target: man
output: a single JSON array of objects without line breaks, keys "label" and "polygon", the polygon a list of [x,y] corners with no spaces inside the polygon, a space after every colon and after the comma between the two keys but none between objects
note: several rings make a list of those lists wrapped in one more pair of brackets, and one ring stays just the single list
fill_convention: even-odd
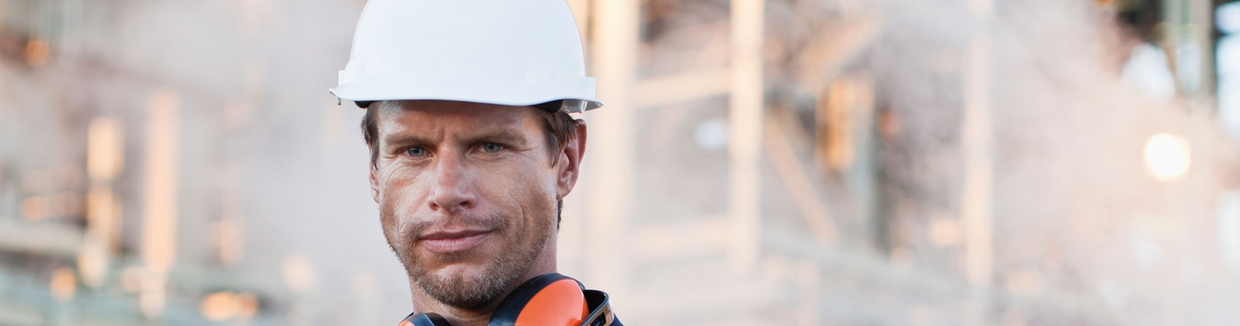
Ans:
[{"label": "man", "polygon": [[[565,0],[369,0],[358,23],[350,59],[332,93],[340,99],[353,101],[367,110],[362,125],[371,160],[370,171],[371,192],[380,209],[380,219],[386,239],[408,273],[415,311],[405,322],[416,325],[538,325],[557,314],[570,316],[566,324],[617,325],[604,293],[585,289],[577,282],[556,272],[556,241],[562,200],[575,186],[586,145],[586,125],[568,114],[602,106],[595,96],[594,79],[585,76],[581,40]],[[545,302],[529,303],[563,295],[572,303],[547,309]]]}]

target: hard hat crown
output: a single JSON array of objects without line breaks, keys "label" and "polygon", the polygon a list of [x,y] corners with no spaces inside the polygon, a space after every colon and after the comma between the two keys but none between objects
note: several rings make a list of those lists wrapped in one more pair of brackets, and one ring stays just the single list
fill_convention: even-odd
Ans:
[{"label": "hard hat crown", "polygon": [[586,77],[582,45],[571,11],[563,0],[370,0],[363,11],[356,30],[349,62],[339,76],[339,85],[330,91],[342,100],[363,101],[432,99],[464,101],[508,105],[531,105],[560,100],[582,100],[586,109],[601,106],[596,97],[594,79]]}]

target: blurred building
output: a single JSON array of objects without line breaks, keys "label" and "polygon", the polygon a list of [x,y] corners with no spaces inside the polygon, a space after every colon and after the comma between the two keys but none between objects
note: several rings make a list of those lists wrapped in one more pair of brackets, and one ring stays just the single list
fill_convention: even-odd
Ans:
[{"label": "blurred building", "polygon": [[[559,244],[561,271],[613,294],[617,313],[632,325],[1232,325],[1240,291],[1240,142],[1240,2],[1213,0],[904,1],[900,0],[569,0],[586,41],[590,74],[597,77],[606,108],[586,114],[591,134],[585,174],[567,203]],[[2,0],[0,4],[0,325],[371,325],[398,321],[410,307],[404,272],[384,244],[366,182],[367,155],[357,125],[362,112],[326,93],[347,58],[354,24],[365,1]]]}]

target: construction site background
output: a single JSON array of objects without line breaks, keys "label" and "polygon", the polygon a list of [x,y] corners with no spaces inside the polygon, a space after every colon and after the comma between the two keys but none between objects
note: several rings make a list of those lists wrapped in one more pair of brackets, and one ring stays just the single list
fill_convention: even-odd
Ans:
[{"label": "construction site background", "polygon": [[[612,294],[617,315],[632,325],[1237,325],[1240,302],[1240,2],[1216,0],[569,0],[585,41],[589,75],[598,77],[604,108],[586,114],[591,142],[578,188],[567,200],[558,245],[561,272]],[[411,308],[407,277],[385,243],[367,184],[368,154],[358,126],[363,111],[328,94],[346,60],[363,0],[0,0],[0,325],[380,325],[398,322]]]}]

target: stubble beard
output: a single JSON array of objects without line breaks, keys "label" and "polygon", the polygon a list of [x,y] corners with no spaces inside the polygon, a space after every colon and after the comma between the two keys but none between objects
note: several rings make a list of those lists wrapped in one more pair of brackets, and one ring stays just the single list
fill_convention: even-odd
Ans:
[{"label": "stubble beard", "polygon": [[[458,308],[469,309],[482,307],[494,302],[509,289],[514,288],[520,279],[529,269],[538,255],[543,249],[548,233],[544,225],[533,226],[532,234],[520,234],[509,218],[493,216],[486,219],[484,226],[494,231],[491,236],[508,234],[509,238],[518,240],[511,246],[502,246],[511,250],[503,251],[493,257],[477,278],[459,274],[443,275],[434,274],[424,264],[431,259],[447,264],[464,261],[479,253],[472,252],[443,254],[431,254],[435,257],[421,257],[413,250],[418,234],[431,225],[415,225],[405,232],[404,243],[398,245],[389,240],[389,244],[400,259],[411,279],[430,297],[442,303]],[[385,210],[380,214],[392,214]],[[383,218],[395,218],[389,215]]]}]

